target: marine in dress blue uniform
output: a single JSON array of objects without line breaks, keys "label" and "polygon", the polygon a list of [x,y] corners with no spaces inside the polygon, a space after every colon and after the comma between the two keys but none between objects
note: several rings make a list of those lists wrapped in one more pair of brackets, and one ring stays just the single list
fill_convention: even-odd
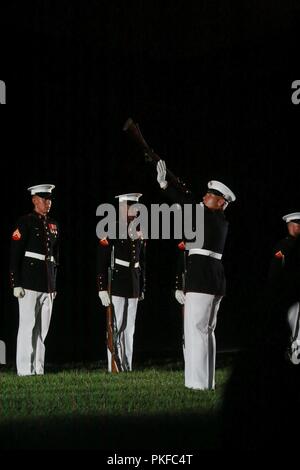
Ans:
[{"label": "marine in dress blue uniform", "polygon": [[276,290],[284,290],[283,295],[289,299],[291,304],[288,309],[287,316],[287,320],[290,332],[290,345],[288,349],[288,356],[293,364],[300,364],[300,295],[298,292],[298,284],[294,285],[294,278],[299,277],[300,257],[300,212],[295,212],[286,215],[282,218],[287,224],[288,235],[277,243],[273,250],[269,271],[269,284]]},{"label": "marine in dress blue uniform", "polygon": [[[142,232],[138,233],[138,238],[132,237],[129,229],[126,238],[109,239],[108,237],[100,240],[97,246],[97,284],[99,293],[99,297],[103,306],[107,307],[112,302],[113,303],[117,334],[118,356],[121,363],[121,370],[132,371],[133,344],[135,328],[135,324],[138,302],[143,298],[146,286],[145,271],[145,250],[146,242],[143,238]],[[142,195],[139,193],[130,193],[117,196],[120,209],[123,210],[126,218],[128,217],[128,208],[133,204],[137,202]],[[111,299],[108,293],[108,270],[110,266],[112,269]],[[111,353],[107,347],[108,369],[111,373]],[[131,217],[125,223],[126,231]]]},{"label": "marine in dress blue uniform", "polygon": [[[182,272],[177,274],[175,294],[176,298],[180,303],[185,305],[184,312],[184,334],[185,386],[192,389],[206,390],[215,388],[215,374],[216,344],[214,332],[217,320],[217,313],[222,299],[226,291],[226,281],[222,261],[221,262],[228,230],[228,223],[224,215],[224,211],[228,204],[236,199],[234,193],[223,183],[214,180],[209,182],[207,192],[203,198],[204,220],[204,243],[202,248],[189,248],[186,258],[186,270],[184,292],[182,288]],[[194,200],[178,191],[175,187],[169,186],[166,180],[166,168],[164,160],[160,160],[157,165],[157,179],[166,196],[172,201],[181,204],[197,204]]]},{"label": "marine in dress blue uniform", "polygon": [[52,191],[55,186],[48,184],[29,187],[34,207],[33,213],[25,215],[18,220],[12,235],[10,262],[10,278],[14,296],[18,298],[19,308],[19,326],[17,340],[16,362],[18,375],[44,375],[45,349],[45,340],[49,329],[54,298],[56,294],[56,276],[58,260],[58,247],[59,231],[57,222],[48,216],[51,206]]}]

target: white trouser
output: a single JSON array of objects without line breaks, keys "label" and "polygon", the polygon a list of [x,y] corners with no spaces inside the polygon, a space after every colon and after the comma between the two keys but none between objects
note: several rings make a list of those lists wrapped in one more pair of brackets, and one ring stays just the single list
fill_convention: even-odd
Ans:
[{"label": "white trouser", "polygon": [[32,375],[37,374],[39,375],[44,373],[45,346],[44,344],[49,328],[53,304],[53,294],[43,293],[25,289],[25,296],[18,299],[19,303],[19,327],[17,339],[17,355],[16,359],[18,375]]},{"label": "white trouser", "polygon": [[[128,298],[116,296],[112,296],[112,301],[114,308],[114,321],[116,321],[118,336],[117,340],[118,348],[118,354],[123,370],[132,370],[133,342],[135,327],[135,322],[138,303],[138,298]],[[108,364],[108,371],[111,372],[111,354],[108,348],[107,350]]]},{"label": "white trouser", "polygon": [[184,327],[185,349],[184,353],[185,365],[185,386],[189,388],[205,390],[210,389],[214,389],[215,385],[216,342],[214,332],[216,326],[217,314],[222,298],[222,296],[213,295],[201,293],[192,293],[188,292],[186,295],[184,318]]},{"label": "white trouser", "polygon": [[288,323],[290,328],[292,340],[297,342],[300,346],[300,340],[299,309],[300,303],[296,302],[289,308],[288,313]]}]

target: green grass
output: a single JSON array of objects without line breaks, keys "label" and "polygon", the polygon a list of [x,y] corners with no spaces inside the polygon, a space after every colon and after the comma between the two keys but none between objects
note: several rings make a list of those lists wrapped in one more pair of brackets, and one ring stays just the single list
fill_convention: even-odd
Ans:
[{"label": "green grass", "polygon": [[183,371],[169,365],[167,368],[159,367],[150,367],[128,373],[110,374],[105,371],[104,367],[97,369],[80,368],[49,373],[43,376],[25,377],[17,377],[14,371],[3,371],[0,376],[0,448],[63,448],[118,449],[189,448],[218,448],[217,422],[219,418],[218,414],[222,401],[223,391],[230,372],[229,367],[217,370],[216,380],[217,386],[216,391],[194,391],[184,388]]}]

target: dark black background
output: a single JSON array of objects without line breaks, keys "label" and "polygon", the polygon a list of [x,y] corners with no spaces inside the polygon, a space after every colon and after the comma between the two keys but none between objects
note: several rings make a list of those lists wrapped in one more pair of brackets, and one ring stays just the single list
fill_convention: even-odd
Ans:
[{"label": "dark black background", "polygon": [[[224,260],[228,284],[228,293],[221,306],[217,329],[218,349],[242,347],[263,312],[255,312],[255,301],[264,286],[272,245],[286,233],[282,215],[300,209],[298,142],[300,107],[291,103],[291,82],[300,78],[297,36],[300,7],[298,1],[197,1],[129,1],[125,2],[92,0],[85,2],[39,0],[35,2],[11,2],[2,18],[0,79],[5,80],[7,88],[7,106],[1,111],[1,229],[0,338],[7,343],[8,359],[14,359],[18,320],[17,301],[13,298],[8,280],[10,239],[16,219],[32,207],[27,186],[43,183],[56,184],[52,214],[60,223],[62,234],[62,250],[58,292],[47,342],[47,362],[85,361],[105,359],[105,315],[97,296],[95,261],[97,206],[103,202],[113,202],[113,195],[128,192],[142,192],[145,205],[162,201],[156,180],[155,170],[144,162],[122,130],[123,124],[129,116],[138,122],[147,141],[166,161],[169,167],[192,187],[195,196],[202,197],[209,179],[221,180],[237,194],[237,201],[225,211],[231,225]],[[181,355],[181,314],[172,292],[177,251],[176,242],[150,241],[148,245],[148,289],[146,299],[140,304],[136,326],[135,359]]]}]

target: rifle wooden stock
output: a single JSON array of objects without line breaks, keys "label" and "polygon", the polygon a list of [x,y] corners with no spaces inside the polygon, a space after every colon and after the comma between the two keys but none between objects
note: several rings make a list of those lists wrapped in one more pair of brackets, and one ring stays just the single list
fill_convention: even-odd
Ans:
[{"label": "rifle wooden stock", "polygon": [[111,268],[109,268],[108,283],[108,292],[110,300],[110,304],[106,310],[106,327],[107,343],[107,347],[111,354],[111,370],[113,373],[117,373],[121,371],[120,362],[116,348],[114,335],[114,331],[116,327],[114,324],[114,313],[113,311],[114,307],[112,302],[111,289],[112,277]]},{"label": "rifle wooden stock", "polygon": [[[128,118],[123,127],[123,131],[127,132],[130,136],[135,142],[138,146],[142,152],[144,156],[146,161],[154,163],[154,164],[158,162],[162,158],[157,154],[155,153],[153,149],[151,149],[145,140],[140,130],[139,125],[132,120],[132,118]],[[168,169],[167,169],[166,173],[169,179],[175,186],[186,194],[190,194],[190,191],[186,188],[186,184],[182,181]]]},{"label": "rifle wooden stock", "polygon": [[107,340],[107,346],[111,354],[111,372],[116,373],[120,372],[118,365],[118,361],[116,360],[116,356],[114,343],[113,336],[113,307],[111,303],[107,308],[106,313],[106,318]]},{"label": "rifle wooden stock", "polygon": [[[185,289],[186,275],[187,263],[186,256],[186,251],[184,251],[183,254],[183,263],[182,282],[182,290],[186,295]],[[185,347],[185,343],[184,324],[185,308],[185,304],[183,304],[182,307],[182,341],[183,351]]]}]

